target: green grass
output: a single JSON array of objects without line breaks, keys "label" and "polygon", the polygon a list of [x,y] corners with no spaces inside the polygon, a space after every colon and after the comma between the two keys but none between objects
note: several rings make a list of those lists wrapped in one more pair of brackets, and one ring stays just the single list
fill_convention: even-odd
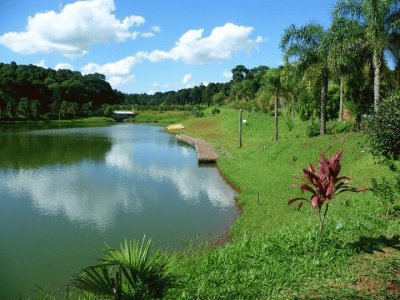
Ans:
[{"label": "green grass", "polygon": [[170,123],[178,123],[188,119],[190,116],[190,112],[180,111],[167,111],[163,112],[147,110],[145,111],[137,111],[137,115],[131,120],[136,122],[157,123],[161,123],[165,124]]},{"label": "green grass", "polygon": [[[294,129],[290,131],[282,120],[279,126],[279,142],[273,143],[273,118],[267,114],[248,112],[243,115],[248,125],[243,125],[243,148],[238,148],[238,112],[221,108],[221,114],[213,117],[208,109],[205,118],[186,120],[184,132],[210,141],[220,153],[219,167],[228,180],[241,190],[236,199],[243,208],[243,212],[230,231],[230,240],[227,245],[216,249],[211,248],[195,254],[186,253],[182,258],[183,288],[175,291],[170,297],[188,299],[214,299],[303,298],[317,297],[346,298],[359,294],[366,298],[385,298],[387,294],[382,285],[368,286],[356,285],[366,276],[370,282],[383,282],[393,275],[371,272],[367,275],[359,270],[372,270],[372,262],[378,265],[386,266],[376,252],[397,248],[400,220],[384,218],[380,201],[370,192],[354,194],[342,194],[333,200],[329,213],[326,233],[322,244],[318,251],[314,251],[318,220],[307,205],[298,212],[294,206],[287,206],[287,200],[300,195],[298,188],[290,187],[302,174],[301,168],[318,161],[321,148],[330,155],[337,150],[345,150],[341,174],[353,178],[353,187],[370,187],[371,177],[392,176],[387,168],[377,163],[370,154],[366,137],[360,133],[344,133],[310,138],[306,136],[307,123],[296,120]],[[390,256],[391,264],[399,259],[399,251],[395,250]],[[328,126],[340,128],[343,126],[332,121]],[[369,260],[363,259],[368,254]],[[400,286],[394,283],[395,289]]]}]

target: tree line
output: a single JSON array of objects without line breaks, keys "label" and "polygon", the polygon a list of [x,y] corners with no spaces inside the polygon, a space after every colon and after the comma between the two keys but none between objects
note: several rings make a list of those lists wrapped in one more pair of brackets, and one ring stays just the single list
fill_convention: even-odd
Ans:
[{"label": "tree line", "polygon": [[116,105],[146,109],[169,110],[192,110],[193,106],[227,105],[231,107],[270,112],[277,118],[283,109],[290,116],[298,115],[303,120],[320,120],[320,131],[323,135],[326,131],[325,123],[329,119],[340,119],[350,117],[359,122],[363,114],[371,114],[379,111],[379,101],[400,87],[400,2],[396,0],[338,0],[332,10],[332,21],[328,29],[317,23],[311,23],[300,26],[290,25],[283,32],[281,43],[284,64],[276,69],[265,66],[249,68],[243,65],[238,65],[232,69],[232,79],[225,83],[212,83],[174,91],[160,92],[151,95],[143,93],[126,94],[112,89],[101,74],[82,75],[78,72],[67,70],[56,71],[33,66],[18,66],[14,63],[8,64],[0,64],[0,118],[22,117],[35,118],[40,115],[52,118],[71,117],[100,114],[109,114]]},{"label": "tree line", "polygon": [[96,74],[82,75],[81,73],[68,70],[59,70],[57,71],[32,65],[17,65],[14,61],[9,64],[0,63],[0,119],[8,119],[12,120],[19,119],[58,118],[72,118],[94,114],[99,107],[104,104],[117,104],[122,102],[122,95],[113,89],[102,74]]},{"label": "tree line", "polygon": [[236,108],[267,111],[274,111],[275,118],[278,118],[278,109],[283,108],[292,115],[297,114],[304,120],[320,119],[320,134],[326,133],[326,121],[331,118],[342,121],[344,117],[350,118],[359,123],[363,114],[373,114],[379,111],[380,99],[387,97],[400,87],[400,2],[396,0],[338,0],[331,11],[332,21],[328,29],[317,23],[311,23],[300,26],[290,25],[284,31],[281,40],[284,64],[276,69],[262,66],[251,69],[239,64],[232,71],[232,80],[226,83],[202,85],[189,89],[183,89],[176,92],[158,93],[153,95],[141,94],[124,95],[126,103],[167,107],[175,105],[200,104],[215,105],[226,104]]}]

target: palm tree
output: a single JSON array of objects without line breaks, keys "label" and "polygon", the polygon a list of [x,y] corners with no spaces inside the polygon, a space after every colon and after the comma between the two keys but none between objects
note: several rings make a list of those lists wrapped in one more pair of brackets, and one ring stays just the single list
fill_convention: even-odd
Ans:
[{"label": "palm tree", "polygon": [[265,74],[262,79],[262,80],[264,84],[267,88],[273,95],[274,99],[274,116],[275,124],[274,137],[274,141],[277,142],[278,140],[278,101],[281,94],[282,89],[281,74],[281,70],[279,69],[269,69]]},{"label": "palm tree", "polygon": [[343,112],[344,92],[345,80],[346,76],[355,71],[358,66],[362,65],[362,61],[365,57],[364,50],[365,48],[362,28],[356,21],[340,18],[336,18],[329,29],[326,41],[330,46],[328,57],[328,66],[333,77],[339,80],[339,93],[340,97],[339,108],[339,121],[343,121]]},{"label": "palm tree", "polygon": [[394,33],[399,32],[400,26],[400,2],[397,0],[338,0],[334,8],[333,13],[334,17],[342,17],[358,21],[365,28],[365,38],[373,52],[372,58],[374,70],[374,111],[379,112],[380,87],[381,81],[381,70],[384,50],[388,49],[390,37]]},{"label": "palm tree", "polygon": [[321,135],[326,133],[326,107],[328,91],[329,70],[327,60],[329,48],[326,44],[325,40],[327,36],[327,31],[319,24],[313,23],[297,28],[294,24],[285,29],[281,42],[281,47],[284,52],[284,58],[287,63],[294,63],[303,74],[308,74],[312,77],[317,79],[321,88],[320,101],[321,120],[320,131]]}]

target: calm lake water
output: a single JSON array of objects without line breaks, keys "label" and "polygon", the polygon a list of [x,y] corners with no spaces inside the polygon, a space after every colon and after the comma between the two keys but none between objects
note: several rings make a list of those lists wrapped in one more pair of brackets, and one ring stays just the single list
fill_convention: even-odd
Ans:
[{"label": "calm lake water", "polygon": [[122,124],[105,127],[39,129],[12,127],[0,127],[0,299],[10,299],[27,298],[35,284],[53,289],[63,286],[73,274],[102,256],[100,249],[104,248],[104,242],[116,248],[124,238],[142,238],[144,234],[152,239],[155,246],[182,249],[188,241],[200,235],[219,236],[234,221],[238,213],[234,201],[234,190],[226,184],[215,167],[198,167],[195,150],[178,142],[173,136],[165,133],[162,127],[157,126],[130,124]]}]

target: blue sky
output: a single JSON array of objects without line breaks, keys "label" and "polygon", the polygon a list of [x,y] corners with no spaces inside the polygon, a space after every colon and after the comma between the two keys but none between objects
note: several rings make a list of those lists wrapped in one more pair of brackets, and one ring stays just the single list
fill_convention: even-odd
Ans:
[{"label": "blue sky", "polygon": [[284,29],[291,24],[302,25],[312,21],[328,27],[330,22],[330,11],[335,1],[329,0],[205,0],[201,1],[189,0],[88,0],[84,1],[24,0],[1,0],[0,7],[2,20],[0,24],[0,56],[3,63],[14,61],[20,64],[36,64],[51,68],[68,68],[86,73],[95,72],[103,73],[114,88],[130,93],[153,93],[157,91],[177,90],[182,88],[210,82],[224,82],[229,80],[230,70],[240,63],[249,68],[261,65],[278,66],[282,59],[279,43]]}]

